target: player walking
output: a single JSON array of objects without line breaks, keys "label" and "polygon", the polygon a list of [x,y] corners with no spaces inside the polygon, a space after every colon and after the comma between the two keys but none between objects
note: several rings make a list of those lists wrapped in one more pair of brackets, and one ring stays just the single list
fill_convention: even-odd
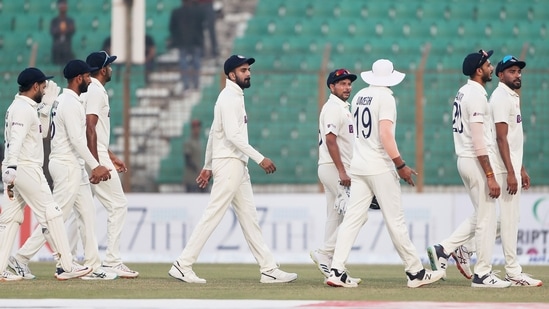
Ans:
[{"label": "player walking", "polygon": [[214,118],[209,134],[205,156],[205,165],[196,180],[199,186],[204,189],[213,175],[214,180],[211,192],[211,198],[202,217],[191,235],[186,246],[169,271],[169,275],[184,282],[193,283],[206,283],[205,279],[199,278],[191,268],[207,240],[221,220],[228,208],[232,204],[248,245],[260,267],[261,276],[260,283],[284,283],[293,281],[297,279],[297,274],[284,272],[280,270],[271,252],[265,243],[259,226],[257,212],[253,199],[253,193],[247,166],[248,159],[252,158],[267,174],[274,173],[276,168],[273,162],[261,154],[248,143],[247,118],[245,107],[243,90],[250,87],[251,74],[250,65],[255,62],[255,58],[247,58],[237,55],[233,55],[224,62],[224,72],[227,77],[225,87],[219,95],[214,108]]},{"label": "player walking", "polygon": [[425,270],[408,234],[401,204],[401,191],[399,181],[403,178],[409,185],[414,185],[412,175],[417,173],[405,164],[399,153],[394,136],[397,115],[395,99],[389,87],[399,84],[406,75],[393,69],[393,63],[385,59],[375,61],[371,71],[361,73],[361,78],[371,86],[362,89],[353,97],[351,112],[354,118],[354,149],[349,171],[352,185],[348,206],[339,230],[329,278],[326,284],[336,287],[357,287],[357,282],[351,281],[345,269],[345,264],[361,227],[367,222],[369,205],[376,195],[388,230],[396,250],[403,261],[408,279],[407,286],[414,288],[437,281],[443,276],[444,272]]}]

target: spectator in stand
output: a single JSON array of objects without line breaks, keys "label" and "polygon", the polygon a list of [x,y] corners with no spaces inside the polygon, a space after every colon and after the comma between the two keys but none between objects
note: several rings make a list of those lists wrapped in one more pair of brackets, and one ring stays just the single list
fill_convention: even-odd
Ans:
[{"label": "spectator in stand", "polygon": [[219,54],[217,42],[216,27],[216,21],[217,15],[214,9],[214,0],[198,0],[200,6],[204,12],[205,18],[205,24],[204,26],[208,33],[210,41],[210,54],[212,58],[217,58]]},{"label": "spectator in stand", "polygon": [[67,16],[67,10],[68,8],[66,0],[57,0],[59,15],[51,20],[50,27],[50,33],[53,39],[52,50],[52,62],[56,64],[65,65],[70,60],[74,58],[74,55],[72,49],[72,37],[75,32],[75,23],[73,19]]}]

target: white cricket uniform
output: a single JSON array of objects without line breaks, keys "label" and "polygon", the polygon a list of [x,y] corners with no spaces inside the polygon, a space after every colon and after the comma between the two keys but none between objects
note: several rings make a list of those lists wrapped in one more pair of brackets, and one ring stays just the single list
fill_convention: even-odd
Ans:
[{"label": "white cricket uniform", "polygon": [[393,124],[393,136],[396,125],[397,113],[395,100],[389,87],[369,86],[361,90],[353,97],[351,111],[355,121],[354,148],[350,169],[350,175],[352,183],[350,197],[345,215],[339,229],[333,261],[331,267],[341,271],[345,269],[345,265],[353,245],[361,228],[367,222],[369,206],[375,195],[379,203],[384,220],[395,248],[404,263],[405,271],[414,274],[424,269],[416,249],[410,239],[401,204],[401,196],[400,179],[392,161],[381,143],[379,124],[380,120],[390,120]]},{"label": "white cricket uniform", "polygon": [[42,169],[43,156],[42,130],[37,109],[37,103],[28,97],[20,95],[16,95],[14,100],[6,112],[5,121],[5,157],[2,163],[2,171],[9,166],[17,166],[13,200],[7,199],[3,204],[2,212],[0,214],[0,271],[4,271],[7,266],[8,259],[15,240],[17,229],[23,221],[24,215],[23,211],[27,203],[32,210],[40,227],[55,252],[59,253],[63,267],[68,272],[72,267],[72,256],[69,250],[67,235],[62,220],[62,211],[54,200]]},{"label": "white cricket uniform", "polygon": [[213,179],[210,200],[201,218],[198,222],[188,241],[186,246],[177,260],[182,268],[191,269],[204,245],[225,214],[230,204],[232,204],[246,240],[252,253],[259,265],[261,273],[278,267],[274,257],[264,241],[258,222],[258,217],[253,198],[253,193],[247,166],[249,157],[258,164],[265,158],[248,143],[247,118],[245,107],[243,90],[235,83],[227,79],[225,87],[219,95],[214,108],[214,118],[210,131],[205,156],[205,162],[204,169],[212,170]]},{"label": "white cricket uniform", "polygon": [[450,237],[440,243],[447,253],[451,253],[458,247],[466,243],[474,237],[478,260],[474,268],[474,273],[481,277],[492,271],[491,262],[496,233],[496,211],[495,200],[490,197],[486,176],[477,158],[473,145],[470,126],[471,123],[483,123],[483,138],[487,148],[490,161],[494,159],[494,141],[492,117],[485,88],[480,84],[469,79],[458,91],[453,104],[453,133],[455,149],[457,157],[457,168],[474,207],[474,211],[472,215],[460,224]]},{"label": "white cricket uniform", "polygon": [[505,258],[505,267],[506,273],[512,277],[516,277],[522,273],[522,268],[519,263],[517,257],[517,239],[520,214],[521,178],[521,170],[523,159],[523,146],[524,142],[523,138],[522,117],[520,107],[520,98],[518,94],[503,83],[499,82],[498,86],[493,92],[490,98],[490,102],[494,124],[499,123],[506,123],[508,126],[507,138],[509,147],[510,156],[516,178],[518,182],[517,193],[514,195],[509,194],[506,188],[507,171],[499,151],[496,151],[492,163],[493,170],[495,174],[496,179],[502,188],[501,195],[498,199],[500,210],[500,233],[503,251]]},{"label": "white cricket uniform", "polygon": [[[65,88],[52,107],[51,146],[51,152],[49,158],[49,166],[54,185],[53,195],[54,199],[62,208],[65,221],[72,212],[73,208],[83,223],[84,235],[85,264],[97,269],[101,265],[95,233],[95,208],[88,175],[84,167],[84,162],[93,169],[100,165],[87,148],[85,110],[79,97],[73,90]],[[17,253],[16,258],[27,263],[40,249],[46,243],[41,231],[38,227]]]},{"label": "white cricket uniform", "polygon": [[[105,259],[103,265],[112,267],[121,264],[122,260],[120,252],[120,239],[125,222],[127,213],[128,203],[122,187],[121,181],[108,153],[110,138],[110,108],[108,95],[106,89],[97,79],[92,77],[92,81],[88,88],[87,92],[82,95],[86,112],[86,115],[92,114],[98,116],[98,121],[96,126],[97,142],[97,148],[99,159],[99,163],[111,170],[111,179],[97,184],[92,184],[92,191],[107,211],[108,215],[107,224],[107,246]],[[79,237],[76,234],[72,237]]]},{"label": "white cricket uniform", "polygon": [[334,250],[337,237],[337,230],[343,218],[334,207],[336,197],[337,197],[339,185],[339,174],[331,156],[330,156],[326,142],[326,135],[331,133],[335,135],[340,154],[341,159],[346,171],[348,171],[350,166],[352,156],[354,139],[353,134],[353,120],[349,109],[350,103],[343,101],[331,93],[328,100],[324,105],[321,110],[319,118],[319,147],[318,176],[323,185],[325,193],[327,205],[326,211],[327,217],[325,227],[325,231],[323,248],[318,251],[324,254],[332,257]]}]

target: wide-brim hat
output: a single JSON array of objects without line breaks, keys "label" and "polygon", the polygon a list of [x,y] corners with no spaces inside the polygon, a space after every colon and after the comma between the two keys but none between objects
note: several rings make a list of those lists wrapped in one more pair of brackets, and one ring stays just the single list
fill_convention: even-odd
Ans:
[{"label": "wide-brim hat", "polygon": [[388,86],[386,87],[394,86],[402,82],[406,74],[398,71],[394,70],[393,63],[386,59],[379,59],[373,63],[371,71],[367,71],[360,73],[361,77],[364,81],[370,85],[377,86]]}]

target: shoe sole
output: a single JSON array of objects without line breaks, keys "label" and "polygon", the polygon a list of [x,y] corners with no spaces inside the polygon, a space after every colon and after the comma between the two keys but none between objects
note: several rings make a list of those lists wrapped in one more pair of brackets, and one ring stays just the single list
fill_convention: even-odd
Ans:
[{"label": "shoe sole", "polygon": [[512,285],[503,286],[499,286],[493,285],[481,284],[473,283],[472,282],[471,287],[476,288],[507,288],[511,286]]},{"label": "shoe sole", "polygon": [[459,260],[456,255],[457,254],[453,253],[451,254],[452,258],[456,261],[456,266],[460,273],[466,278],[470,280],[473,276],[472,274],[468,275],[465,271],[463,267],[461,267],[461,263],[458,262]]},{"label": "shoe sole", "polygon": [[[437,266],[436,262],[438,258],[436,254],[436,248],[433,246],[427,248],[427,251],[430,264],[432,270],[436,271],[437,270],[441,270],[443,269],[439,269]],[[446,275],[445,275],[440,279],[444,280],[446,279]]]},{"label": "shoe sole", "polygon": [[326,284],[333,287],[340,288],[338,287],[347,288],[355,288],[359,285],[350,285],[343,283],[336,283],[329,280],[325,282],[327,283]]},{"label": "shoe sole", "polygon": [[434,283],[440,280],[444,280],[444,276],[442,276],[438,278],[435,277],[430,280],[424,280],[418,281],[418,285],[411,285],[407,284],[408,287],[411,288],[417,288]]},{"label": "shoe sole", "polygon": [[280,280],[274,280],[264,281],[260,280],[260,283],[267,284],[274,284],[289,283],[295,281],[297,278],[298,277],[294,278],[293,279],[284,281]]},{"label": "shoe sole", "polygon": [[320,265],[318,261],[316,260],[314,256],[314,252],[311,252],[310,255],[310,257],[314,263],[317,267],[317,268],[325,278],[329,278],[329,273],[328,275],[322,270]]},{"label": "shoe sole", "polygon": [[168,271],[169,276],[170,276],[175,279],[179,280],[186,283],[193,284],[204,284],[208,283],[206,281],[202,282],[196,281],[187,281],[183,279],[185,277],[178,277],[177,275],[181,275],[182,276],[182,273],[179,269],[176,271],[180,272],[176,275],[173,274],[171,268],[169,272]]}]

